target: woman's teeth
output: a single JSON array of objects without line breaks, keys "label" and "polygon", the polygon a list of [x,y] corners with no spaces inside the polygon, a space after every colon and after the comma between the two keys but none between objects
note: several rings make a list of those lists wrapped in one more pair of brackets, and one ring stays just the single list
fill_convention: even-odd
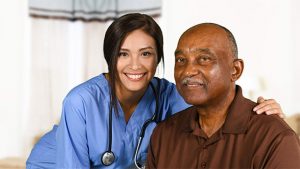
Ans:
[{"label": "woman's teeth", "polygon": [[145,74],[127,74],[125,75],[131,79],[135,79],[133,80],[139,79]]}]

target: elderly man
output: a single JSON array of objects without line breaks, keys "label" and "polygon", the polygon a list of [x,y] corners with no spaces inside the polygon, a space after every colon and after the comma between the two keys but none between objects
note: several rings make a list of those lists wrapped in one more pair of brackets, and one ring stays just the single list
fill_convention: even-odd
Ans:
[{"label": "elderly man", "polygon": [[175,66],[175,78],[178,90],[187,103],[194,105],[194,106],[178,113],[160,124],[156,127],[152,135],[148,153],[148,160],[147,164],[148,168],[300,168],[300,145],[299,140],[294,131],[281,119],[277,116],[256,115],[252,109],[257,104],[243,97],[241,88],[234,83],[241,75],[244,67],[242,59],[238,59],[237,45],[231,32],[227,29],[219,25],[211,23],[203,23],[195,26],[184,32],[179,41],[175,54],[176,63]]}]

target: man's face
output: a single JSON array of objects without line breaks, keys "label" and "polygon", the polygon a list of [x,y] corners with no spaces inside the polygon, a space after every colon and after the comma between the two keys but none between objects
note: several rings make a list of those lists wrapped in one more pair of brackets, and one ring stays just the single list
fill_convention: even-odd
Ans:
[{"label": "man's face", "polygon": [[187,103],[201,106],[218,104],[220,100],[224,99],[228,94],[229,90],[232,85],[231,75],[233,58],[230,46],[224,30],[215,26],[209,25],[200,25],[202,26],[195,27],[184,33],[180,39],[175,53],[175,79],[178,91],[183,97]]}]

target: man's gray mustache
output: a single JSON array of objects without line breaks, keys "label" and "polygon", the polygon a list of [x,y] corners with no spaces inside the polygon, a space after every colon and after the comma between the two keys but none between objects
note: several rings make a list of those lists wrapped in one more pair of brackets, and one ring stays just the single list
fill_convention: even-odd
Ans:
[{"label": "man's gray mustache", "polygon": [[197,79],[189,77],[185,77],[182,81],[181,83],[184,85],[191,84],[191,83],[195,84],[199,84],[203,85],[204,84],[202,80]]}]

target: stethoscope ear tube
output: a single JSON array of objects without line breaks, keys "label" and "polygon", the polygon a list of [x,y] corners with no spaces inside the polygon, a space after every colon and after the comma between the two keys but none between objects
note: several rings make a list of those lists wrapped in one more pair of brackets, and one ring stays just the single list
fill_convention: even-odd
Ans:
[{"label": "stethoscope ear tube", "polygon": [[141,143],[143,137],[140,136],[138,142],[134,155],[134,162],[137,168],[140,169],[142,167],[137,161],[137,156]]}]

